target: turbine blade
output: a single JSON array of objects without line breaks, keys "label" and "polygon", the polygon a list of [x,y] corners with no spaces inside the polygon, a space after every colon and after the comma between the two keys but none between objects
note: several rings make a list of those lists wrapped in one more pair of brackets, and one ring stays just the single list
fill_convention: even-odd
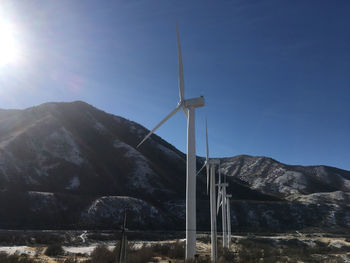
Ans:
[{"label": "turbine blade", "polygon": [[206,161],[204,164],[197,173],[196,175],[200,175],[198,174],[203,170],[206,165]]},{"label": "turbine blade", "polygon": [[181,49],[179,33],[178,28],[177,22],[176,24],[177,41],[178,57],[179,75],[179,91],[180,101],[183,101],[184,99],[184,84],[183,71],[182,56]]},{"label": "turbine blade", "polygon": [[144,142],[156,131],[159,127],[171,117],[183,106],[181,105],[179,105],[171,112],[158,124],[148,133],[145,137],[137,146],[137,148],[141,146],[143,143]]},{"label": "turbine blade", "polygon": [[219,189],[218,193],[217,206],[217,215],[219,213],[221,198],[221,194]]}]

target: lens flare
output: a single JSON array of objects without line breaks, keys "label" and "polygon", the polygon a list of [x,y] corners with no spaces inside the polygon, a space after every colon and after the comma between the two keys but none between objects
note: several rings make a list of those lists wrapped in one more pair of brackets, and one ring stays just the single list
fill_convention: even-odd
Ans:
[{"label": "lens flare", "polygon": [[18,58],[18,50],[14,36],[14,32],[13,28],[10,24],[3,21],[0,21],[0,66],[3,66],[9,64],[15,63]]}]

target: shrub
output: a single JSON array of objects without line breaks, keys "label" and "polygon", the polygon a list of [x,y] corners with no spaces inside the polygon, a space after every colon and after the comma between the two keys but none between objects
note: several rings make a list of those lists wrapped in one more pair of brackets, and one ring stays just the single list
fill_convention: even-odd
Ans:
[{"label": "shrub", "polygon": [[[117,243],[112,253],[106,246],[102,245],[97,246],[93,251],[91,254],[91,260],[85,261],[88,263],[113,263],[118,262],[119,258],[120,248],[120,243]],[[142,263],[151,261],[151,260],[153,256],[153,248],[151,247],[147,247],[143,246],[141,249],[135,250],[131,250],[128,246],[127,253],[127,262],[134,263]]]},{"label": "shrub", "polygon": [[188,259],[184,262],[187,263],[210,263],[212,262],[209,256],[201,256],[197,255],[195,259]]},{"label": "shrub", "polygon": [[169,257],[171,248],[171,245],[167,243],[168,244],[156,244],[152,245],[152,246],[154,253],[160,256],[165,256]]},{"label": "shrub", "polygon": [[169,255],[170,258],[179,259],[184,259],[185,257],[185,246],[184,242],[179,242],[181,241],[177,240],[176,243],[172,244]]},{"label": "shrub", "polygon": [[75,260],[77,259],[73,257],[69,257],[65,259],[64,262],[65,263],[76,263],[79,261]]},{"label": "shrub", "polygon": [[134,263],[139,263],[150,262],[153,256],[153,251],[152,247],[147,247],[143,246],[142,248],[138,250],[130,251],[127,256],[127,262]]},{"label": "shrub", "polygon": [[92,251],[91,256],[91,263],[112,263],[116,262],[116,254],[111,251],[104,245],[99,245]]},{"label": "shrub", "polygon": [[3,263],[35,263],[35,261],[34,260],[29,258],[26,256],[21,256],[16,254],[12,255],[8,255],[5,253],[0,253],[0,262]]},{"label": "shrub", "polygon": [[45,255],[52,257],[52,256],[56,256],[63,255],[64,253],[64,251],[61,245],[62,244],[50,244],[47,248],[45,252]]},{"label": "shrub", "polygon": [[219,253],[218,262],[221,263],[235,262],[235,256],[234,252],[233,252],[230,250],[226,248],[223,248]]},{"label": "shrub", "polygon": [[184,259],[185,255],[185,249],[184,242],[180,242],[178,239],[175,243],[157,244],[153,245],[152,248],[154,253],[159,255],[168,257],[172,259]]}]

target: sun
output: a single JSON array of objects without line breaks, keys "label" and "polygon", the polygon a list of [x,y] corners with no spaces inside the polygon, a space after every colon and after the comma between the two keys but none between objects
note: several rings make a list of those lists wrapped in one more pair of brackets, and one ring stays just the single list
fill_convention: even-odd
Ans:
[{"label": "sun", "polygon": [[18,50],[16,42],[14,36],[14,32],[13,28],[10,24],[0,20],[0,66],[3,66],[9,64],[15,63],[18,57]]}]

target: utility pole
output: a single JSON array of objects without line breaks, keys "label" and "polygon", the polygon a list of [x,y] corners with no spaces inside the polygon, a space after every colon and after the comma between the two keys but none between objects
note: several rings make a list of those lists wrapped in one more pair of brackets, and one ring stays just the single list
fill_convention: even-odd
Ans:
[{"label": "utility pole", "polygon": [[118,263],[126,263],[127,261],[127,244],[126,227],[126,208],[124,211],[124,220],[122,228],[122,233],[120,243],[119,256]]}]

